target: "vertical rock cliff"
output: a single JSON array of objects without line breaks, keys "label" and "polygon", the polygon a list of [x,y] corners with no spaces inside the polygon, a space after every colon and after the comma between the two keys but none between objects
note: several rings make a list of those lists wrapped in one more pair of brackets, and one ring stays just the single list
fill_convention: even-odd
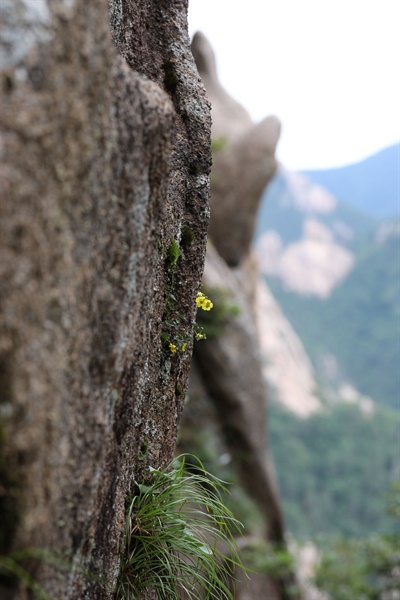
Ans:
[{"label": "vertical rock cliff", "polygon": [[[2,530],[0,554],[27,548],[47,548],[53,557],[62,557],[63,568],[53,567],[50,561],[30,561],[27,568],[47,593],[54,598],[94,599],[111,598],[118,573],[125,521],[125,503],[134,480],[145,480],[149,466],[164,467],[172,458],[185,395],[192,348],[172,353],[173,333],[168,324],[179,313],[179,326],[188,340],[192,339],[195,299],[202,277],[209,212],[210,126],[209,107],[190,52],[186,21],[187,0],[84,0],[50,2],[30,0],[4,0],[0,9],[4,28],[0,42],[2,74],[1,147],[1,244],[0,441],[0,502]],[[23,583],[19,589],[8,590],[10,597],[27,598]]]}]

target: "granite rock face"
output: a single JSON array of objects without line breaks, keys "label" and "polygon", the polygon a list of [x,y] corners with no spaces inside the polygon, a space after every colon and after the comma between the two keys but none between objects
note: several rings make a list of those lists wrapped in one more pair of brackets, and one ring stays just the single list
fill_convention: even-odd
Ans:
[{"label": "granite rock face", "polygon": [[254,231],[257,212],[262,193],[275,172],[277,164],[274,154],[280,133],[280,122],[275,116],[269,116],[256,125],[252,122],[246,110],[226,92],[218,81],[213,50],[205,36],[199,31],[194,37],[192,43],[193,54],[212,106],[212,134],[214,149],[213,161],[214,165],[211,186],[211,204],[212,216],[209,233],[218,252],[229,266],[237,266],[248,254]]},{"label": "granite rock face", "polygon": [[[0,506],[5,533],[0,538],[0,555],[26,547],[50,549],[52,556],[61,556],[66,569],[53,568],[48,560],[32,564],[35,579],[53,598],[111,598],[118,573],[125,522],[125,503],[134,481],[145,481],[149,466],[163,467],[172,459],[186,389],[192,348],[172,354],[160,337],[165,328],[167,295],[175,297],[167,316],[180,312],[181,326],[190,340],[195,310],[195,299],[202,277],[209,212],[210,128],[209,106],[191,54],[187,32],[186,1],[92,0],[49,3],[20,0],[2,3],[6,34],[0,39],[2,53],[1,170],[1,268],[0,375],[1,379]],[[174,263],[169,252],[171,244],[179,248],[180,256]],[[24,585],[10,597],[27,598]],[[22,47],[20,31],[30,31]],[[43,8],[32,16],[32,7]]]}]

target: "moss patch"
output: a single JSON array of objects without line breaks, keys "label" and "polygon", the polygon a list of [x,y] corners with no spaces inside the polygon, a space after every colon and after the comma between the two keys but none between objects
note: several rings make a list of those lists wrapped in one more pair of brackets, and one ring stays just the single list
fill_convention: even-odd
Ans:
[{"label": "moss patch", "polygon": [[167,254],[167,260],[169,268],[173,268],[176,264],[181,254],[179,247],[176,241],[173,239],[168,249]]},{"label": "moss patch", "polygon": [[191,245],[194,241],[196,237],[195,234],[189,226],[185,225],[184,225],[182,229],[181,236],[181,243],[182,247],[187,247]]}]

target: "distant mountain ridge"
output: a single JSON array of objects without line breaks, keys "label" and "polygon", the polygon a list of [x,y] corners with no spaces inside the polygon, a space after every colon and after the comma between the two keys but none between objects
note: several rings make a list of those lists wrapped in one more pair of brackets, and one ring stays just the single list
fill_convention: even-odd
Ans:
[{"label": "distant mountain ridge", "polygon": [[331,295],[325,300],[302,296],[284,289],[277,280],[269,280],[271,291],[302,341],[314,365],[319,377],[338,389],[342,380],[352,381],[361,393],[371,397],[380,404],[399,409],[400,375],[399,371],[400,357],[400,294],[399,261],[393,258],[399,257],[400,239],[396,230],[381,242],[374,242],[357,257],[355,266],[343,283],[334,289]]},{"label": "distant mountain ridge", "polygon": [[[259,294],[257,305],[261,347],[266,359],[264,371],[269,391],[269,437],[276,465],[289,531],[308,540],[312,534],[355,536],[390,531],[393,526],[384,513],[382,497],[391,481],[398,478],[400,466],[398,454],[400,407],[400,232],[397,150],[396,146],[351,167],[312,173],[293,173],[281,166],[266,190],[259,210],[254,245],[268,290]],[[336,182],[325,181],[324,176],[339,178]]]},{"label": "distant mountain ridge", "polygon": [[[364,210],[352,200],[350,190],[345,193],[347,204],[342,203],[336,196],[302,174],[290,172],[281,167],[267,189],[260,208],[255,238],[255,247],[261,269],[275,298],[299,337],[312,363],[317,380],[335,389],[341,398],[343,389],[353,387],[364,396],[390,407],[398,407],[400,386],[398,367],[400,357],[400,217],[383,218]],[[357,169],[347,179],[354,188],[357,177],[368,166],[374,184],[380,207],[392,207],[388,213],[393,214],[396,188],[391,190],[391,201],[385,202],[387,181],[382,174],[391,170],[375,164],[387,158],[391,162],[395,148],[390,148],[364,163],[360,172],[360,164],[349,167]]]},{"label": "distant mountain ridge", "polygon": [[357,163],[338,168],[325,170],[306,170],[301,173],[313,182],[324,187],[340,201],[380,218],[391,218],[400,216],[400,142],[389,147]]},{"label": "distant mountain ridge", "polygon": [[279,278],[285,287],[301,294],[327,297],[353,266],[354,245],[361,235],[366,235],[377,226],[378,220],[338,201],[335,197],[323,188],[307,179],[304,175],[291,172],[281,167],[266,190],[259,212],[255,236],[255,241],[261,270],[265,275]]},{"label": "distant mountain ridge", "polygon": [[261,202],[254,236],[256,241],[268,230],[278,231],[285,244],[297,240],[301,236],[303,228],[303,220],[305,215],[316,217],[326,225],[331,227],[334,223],[343,222],[357,235],[371,231],[379,222],[380,218],[367,213],[352,203],[339,201],[333,194],[318,184],[308,179],[304,174],[292,172],[280,166],[277,172],[265,191]]}]

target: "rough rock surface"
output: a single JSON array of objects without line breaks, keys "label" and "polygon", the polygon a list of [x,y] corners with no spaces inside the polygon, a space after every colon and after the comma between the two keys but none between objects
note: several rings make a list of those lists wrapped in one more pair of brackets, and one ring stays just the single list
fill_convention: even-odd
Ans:
[{"label": "rough rock surface", "polygon": [[[50,549],[52,556],[61,557],[65,568],[53,568],[47,560],[29,565],[37,582],[54,598],[111,598],[118,573],[125,521],[125,502],[135,480],[145,480],[149,465],[161,468],[172,459],[187,382],[191,349],[171,355],[168,342],[162,343],[167,297],[174,295],[173,311],[183,315],[182,327],[190,339],[195,309],[195,298],[202,276],[208,220],[208,175],[210,167],[210,122],[209,107],[190,52],[186,21],[187,1],[131,0],[94,0],[39,3],[20,0],[2,3],[6,34],[2,37],[1,186],[1,312],[0,331],[1,416],[0,507],[4,526],[0,554],[27,547]],[[175,264],[168,251],[174,239],[181,252]],[[44,8],[32,17],[32,6]],[[27,598],[22,586],[16,598]]]}]

